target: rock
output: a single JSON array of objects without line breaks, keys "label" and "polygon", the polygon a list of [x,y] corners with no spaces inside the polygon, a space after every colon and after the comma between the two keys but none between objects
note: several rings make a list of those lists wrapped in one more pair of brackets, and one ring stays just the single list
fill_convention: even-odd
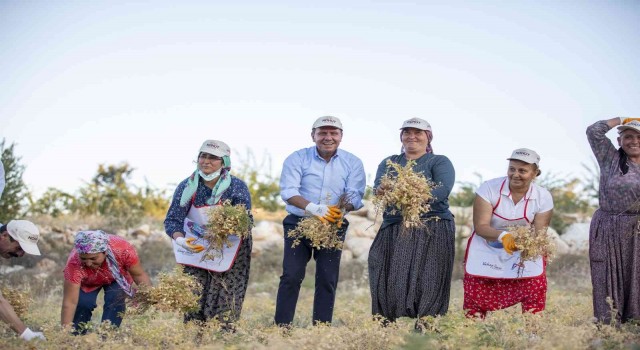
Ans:
[{"label": "rock", "polygon": [[556,253],[559,255],[563,255],[569,253],[570,249],[569,245],[563,240],[557,232],[556,230],[551,227],[549,227],[547,231],[548,234],[554,239],[556,246]]},{"label": "rock", "polygon": [[258,221],[252,230],[252,235],[254,242],[256,241],[269,240],[272,236],[276,236],[279,239],[283,237],[283,231],[284,233],[283,227],[281,224],[270,221]]},{"label": "rock", "polygon": [[35,267],[37,273],[44,273],[51,272],[59,268],[56,262],[51,259],[47,258],[44,258],[38,262]]},{"label": "rock", "polygon": [[457,207],[453,206],[448,209],[452,212],[453,216],[454,214],[456,224],[461,225],[465,225],[472,226],[473,211],[473,207]]},{"label": "rock", "polygon": [[4,265],[0,266],[0,275],[4,275],[13,273],[24,270],[26,268],[23,266],[19,265],[9,266]]},{"label": "rock", "polygon": [[130,235],[135,238],[139,236],[147,237],[150,236],[151,232],[150,226],[148,224],[144,224],[142,225],[131,232]]},{"label": "rock", "polygon": [[560,237],[563,241],[567,243],[569,248],[568,253],[579,254],[587,252],[589,247],[589,233],[590,223],[574,223],[568,227],[565,233]]},{"label": "rock", "polygon": [[353,260],[353,255],[352,251],[344,249],[342,250],[341,259],[341,263],[345,263],[350,261]]},{"label": "rock", "polygon": [[466,225],[456,225],[456,230],[455,235],[456,233],[456,238],[462,237],[463,238],[469,238],[472,233],[472,231],[470,227]]},{"label": "rock", "polygon": [[347,230],[347,237],[351,236],[356,237],[367,237],[373,240],[380,226],[381,222],[378,222],[376,225],[366,217],[354,216],[350,214],[346,218],[349,222],[349,226]]},{"label": "rock", "polygon": [[354,258],[359,258],[364,255],[368,256],[368,253],[373,240],[369,238],[363,237],[350,237],[352,238],[347,237],[345,241],[345,247],[352,252]]},{"label": "rock", "polygon": [[350,212],[349,215],[351,215],[363,217],[367,217],[369,212],[373,210],[373,206],[371,202],[372,201],[364,200],[363,201],[364,206],[358,210]]},{"label": "rock", "polygon": [[252,238],[253,242],[252,253],[253,256],[258,256],[265,250],[273,246],[279,245],[283,245],[283,235],[284,233],[282,225],[278,223],[270,221],[258,221],[252,230]]}]

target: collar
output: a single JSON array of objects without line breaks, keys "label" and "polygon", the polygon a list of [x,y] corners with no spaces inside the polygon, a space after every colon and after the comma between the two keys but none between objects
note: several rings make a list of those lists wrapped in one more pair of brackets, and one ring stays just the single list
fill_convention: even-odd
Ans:
[{"label": "collar", "polygon": [[[319,155],[318,151],[316,146],[315,145],[312,147],[313,151],[314,158],[319,159],[323,161],[327,161]],[[337,152],[330,158],[333,159],[337,158],[341,150],[339,148],[335,151]]]},{"label": "collar", "polygon": [[[538,198],[538,191],[534,191],[534,187],[538,186],[532,181],[528,190],[524,197],[527,199],[534,200]],[[511,193],[510,189],[509,188],[509,179],[505,175],[504,180],[504,185],[502,188],[501,195],[504,195],[505,197],[509,197]]]}]

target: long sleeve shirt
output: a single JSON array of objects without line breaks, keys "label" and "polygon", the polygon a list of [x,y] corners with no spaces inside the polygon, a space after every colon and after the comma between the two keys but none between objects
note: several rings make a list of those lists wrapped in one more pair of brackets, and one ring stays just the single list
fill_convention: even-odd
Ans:
[{"label": "long sleeve shirt", "polygon": [[[284,162],[280,180],[281,198],[286,202],[294,196],[300,196],[313,203],[331,205],[337,204],[341,196],[345,193],[355,210],[363,207],[362,199],[366,183],[366,178],[362,161],[354,155],[346,151],[338,149],[335,155],[327,162],[317,153],[317,148],[315,146],[299,150],[291,154]],[[305,211],[288,203],[285,211],[298,216],[305,216]]]}]

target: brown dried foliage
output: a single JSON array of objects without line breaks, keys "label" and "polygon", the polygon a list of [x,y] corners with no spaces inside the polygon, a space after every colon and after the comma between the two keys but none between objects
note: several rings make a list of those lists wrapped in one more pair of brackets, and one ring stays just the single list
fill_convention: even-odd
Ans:
[{"label": "brown dried foliage", "polygon": [[13,308],[17,316],[20,318],[24,317],[28,311],[30,305],[32,301],[27,291],[23,291],[9,287],[4,286],[1,290],[2,295],[9,303]]},{"label": "brown dried foliage", "polygon": [[381,210],[389,209],[392,214],[400,213],[403,218],[402,224],[406,228],[415,228],[423,226],[422,215],[430,211],[430,202],[432,199],[432,190],[436,185],[425,178],[423,174],[415,172],[413,168],[416,162],[410,159],[404,167],[387,159],[387,173],[382,177],[378,188],[379,190],[373,198],[373,203],[378,211]]},{"label": "brown dried foliage", "polygon": [[509,227],[508,232],[513,235],[517,247],[520,252],[520,262],[529,261],[533,261],[541,256],[546,258],[547,262],[551,261],[555,255],[556,247],[554,240],[548,233],[546,227],[537,231],[532,227],[526,226],[516,226],[514,227]]},{"label": "brown dried foliage", "polygon": [[168,312],[175,311],[184,313],[197,311],[199,308],[199,302],[202,291],[202,285],[198,282],[194,276],[184,273],[183,268],[180,264],[174,270],[172,274],[162,273],[158,275],[158,282],[156,286],[150,287],[142,286],[136,293],[131,301],[131,306],[130,308],[132,313],[142,313],[152,307],[158,310]]}]

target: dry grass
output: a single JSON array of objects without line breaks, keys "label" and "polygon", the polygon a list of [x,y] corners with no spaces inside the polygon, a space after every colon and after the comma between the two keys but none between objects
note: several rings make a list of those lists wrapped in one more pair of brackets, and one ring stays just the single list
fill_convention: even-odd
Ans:
[{"label": "dry grass", "polygon": [[431,192],[434,184],[428,181],[421,173],[417,173],[413,171],[414,161],[408,161],[404,167],[387,159],[387,166],[388,172],[382,177],[378,188],[379,190],[373,198],[373,203],[378,211],[389,209],[392,214],[400,213],[403,218],[403,226],[406,228],[415,228],[423,225],[421,216],[429,211],[430,207],[429,203],[432,198]]},{"label": "dry grass", "polygon": [[184,273],[182,266],[176,266],[172,274],[160,273],[158,277],[159,282],[152,287],[141,287],[136,293],[133,299],[131,299],[130,306],[127,311],[131,313],[141,313],[147,311],[151,308],[161,311],[168,312],[174,311],[183,313],[197,311],[199,308],[199,297],[202,287],[193,276]]},{"label": "dry grass", "polygon": [[28,291],[20,290],[10,287],[6,286],[1,288],[2,295],[9,303],[13,308],[17,316],[21,318],[27,313],[30,306],[33,302]]}]

